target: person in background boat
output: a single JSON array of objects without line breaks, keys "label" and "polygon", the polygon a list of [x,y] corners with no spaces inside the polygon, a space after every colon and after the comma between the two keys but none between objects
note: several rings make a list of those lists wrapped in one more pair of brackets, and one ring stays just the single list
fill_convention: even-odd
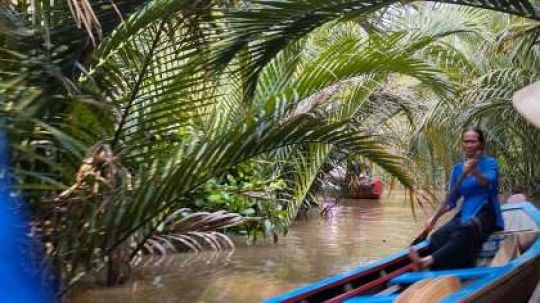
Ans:
[{"label": "person in background boat", "polygon": [[511,195],[507,198],[506,202],[509,203],[514,203],[527,201],[527,198],[525,194],[522,193],[525,191],[520,188],[515,188],[514,190],[513,188]]},{"label": "person in background boat", "polygon": [[353,168],[355,179],[354,183],[358,186],[367,186],[371,184],[371,171],[369,167],[368,166],[357,161],[356,160],[353,164]]},{"label": "person in background boat", "polygon": [[360,162],[358,160],[354,160],[352,164],[352,169],[354,176],[359,176],[361,174],[362,170]]},{"label": "person in background boat", "polygon": [[365,186],[367,186],[371,184],[372,182],[372,175],[371,170],[369,166],[366,166],[365,169],[364,179],[363,179],[361,184]]},{"label": "person in background boat", "polygon": [[480,129],[472,127],[464,130],[461,135],[462,147],[465,154],[465,160],[454,166],[449,184],[449,192],[446,201],[426,223],[426,231],[432,230],[440,216],[456,207],[458,200],[463,197],[461,208],[451,220],[433,233],[430,238],[428,249],[430,255],[422,257],[414,249],[410,250],[409,257],[418,269],[445,269],[464,268],[474,266],[476,255],[480,249],[482,244],[493,231],[505,229],[498,199],[499,181],[499,170],[497,160],[483,153],[485,143],[484,134]]}]

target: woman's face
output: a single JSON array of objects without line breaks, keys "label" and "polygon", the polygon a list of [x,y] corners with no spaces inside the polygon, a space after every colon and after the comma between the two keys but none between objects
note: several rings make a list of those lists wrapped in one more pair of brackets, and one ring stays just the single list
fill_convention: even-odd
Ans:
[{"label": "woman's face", "polygon": [[469,130],[464,133],[462,137],[462,145],[463,151],[464,151],[467,158],[472,158],[476,156],[483,148],[483,144],[480,140],[479,138],[479,134],[473,130]]}]

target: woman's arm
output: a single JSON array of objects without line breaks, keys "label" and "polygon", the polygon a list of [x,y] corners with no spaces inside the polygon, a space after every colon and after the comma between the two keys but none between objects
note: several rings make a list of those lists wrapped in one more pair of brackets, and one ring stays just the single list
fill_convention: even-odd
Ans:
[{"label": "woman's arm", "polygon": [[430,217],[426,223],[425,229],[428,231],[431,231],[435,225],[439,218],[452,209],[454,207],[450,207],[447,203],[442,203],[437,209],[435,213]]},{"label": "woman's arm", "polygon": [[472,175],[477,179],[478,183],[482,186],[487,186],[489,183],[488,179],[483,175],[480,173],[478,169],[476,169],[472,171]]},{"label": "woman's arm", "polygon": [[480,186],[484,186],[494,185],[496,182],[498,174],[498,165],[495,159],[488,158],[482,168],[478,168],[478,162],[474,163],[470,168],[470,172],[476,179]]},{"label": "woman's arm", "polygon": [[464,175],[457,164],[452,171],[450,180],[448,188],[448,192],[446,197],[444,201],[439,206],[434,214],[430,217],[426,223],[425,229],[429,231],[432,229],[440,217],[452,209],[456,206],[457,202],[461,196],[459,189],[459,187],[463,179]]}]

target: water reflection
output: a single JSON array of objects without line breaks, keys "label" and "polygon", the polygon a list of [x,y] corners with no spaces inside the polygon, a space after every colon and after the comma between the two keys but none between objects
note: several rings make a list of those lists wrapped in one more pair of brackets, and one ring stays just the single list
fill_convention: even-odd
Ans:
[{"label": "water reflection", "polygon": [[125,301],[134,302],[259,302],[266,298],[352,268],[361,264],[395,252],[406,246],[421,228],[423,217],[415,220],[408,204],[404,200],[402,194],[391,199],[387,198],[382,201],[368,200],[341,200],[336,208],[330,215],[323,218],[316,213],[310,218],[302,218],[295,223],[286,237],[280,239],[278,244],[259,243],[250,247],[238,242],[235,254],[228,253],[206,252],[198,255],[190,254],[178,254],[160,261],[160,265],[156,266],[151,262],[137,270],[131,282],[123,286],[109,289],[98,288],[79,291],[74,294],[71,301],[80,303]]}]

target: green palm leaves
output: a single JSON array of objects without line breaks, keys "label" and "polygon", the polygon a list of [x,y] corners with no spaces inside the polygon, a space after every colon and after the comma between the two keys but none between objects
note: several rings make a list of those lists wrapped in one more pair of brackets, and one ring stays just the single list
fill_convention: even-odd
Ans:
[{"label": "green palm leaves", "polygon": [[[537,192],[536,183],[538,173],[537,158],[538,132],[524,121],[512,107],[511,100],[513,92],[538,79],[538,44],[533,43],[536,21],[511,19],[489,14],[475,18],[468,18],[476,27],[474,36],[461,34],[454,36],[454,40],[445,45],[428,48],[439,66],[443,67],[451,77],[457,92],[454,104],[433,98],[428,105],[427,115],[417,133],[414,149],[421,150],[420,154],[432,154],[438,161],[449,165],[459,157],[456,134],[467,124],[478,124],[487,131],[491,147],[488,152],[496,154],[501,158],[503,179],[502,188],[506,191],[516,186],[525,187],[532,193]],[[448,148],[448,138],[453,138],[453,151]],[[470,15],[465,11],[455,11],[463,16]],[[441,51],[445,55],[435,55]],[[436,48],[440,49],[433,53]]]},{"label": "green palm leaves", "polygon": [[[2,68],[0,85],[3,118],[10,120],[9,129],[17,153],[15,165],[23,188],[34,188],[37,221],[41,221],[50,255],[69,285],[95,265],[127,263],[145,247],[161,250],[174,239],[197,248],[197,241],[207,241],[219,248],[219,235],[190,234],[189,224],[173,239],[162,228],[180,217],[177,211],[196,204],[192,202],[209,180],[218,180],[240,163],[266,163],[257,178],[285,181],[287,187],[268,190],[274,213],[272,220],[292,221],[311,196],[322,170],[334,151],[357,154],[374,162],[411,189],[419,185],[401,157],[404,149],[394,129],[418,134],[418,142],[457,127],[433,129],[434,123],[447,122],[446,109],[460,107],[460,103],[445,103],[456,95],[468,97],[479,111],[455,120],[484,119],[485,114],[503,108],[486,100],[507,98],[501,87],[511,89],[516,81],[537,75],[529,70],[517,71],[503,64],[469,88],[458,80],[465,75],[477,77],[499,62],[471,61],[470,49],[460,47],[482,36],[487,20],[474,9],[450,11],[448,15],[420,18],[415,7],[393,5],[397,1],[253,1],[236,6],[216,1],[104,1],[91,2],[75,0],[53,4],[37,1],[40,9],[29,9],[30,2],[20,1],[0,5],[0,25],[4,30],[0,35]],[[434,101],[415,107],[413,101],[398,105],[379,89],[394,80],[412,79],[424,97]],[[530,1],[518,1],[507,7],[504,1],[451,1],[538,18],[537,9]],[[77,171],[91,171],[67,198],[44,203],[41,196],[50,197],[72,184]],[[535,50],[536,24],[525,27],[517,52]],[[430,151],[441,160],[447,140],[431,140]],[[106,146],[108,155],[101,162],[96,152],[85,156],[91,146]],[[238,215],[223,215],[228,223],[211,225],[219,229],[241,221]],[[86,29],[90,36],[68,30],[77,25]],[[452,45],[447,36],[462,38],[462,45]],[[251,216],[268,215],[260,205]],[[250,204],[259,205],[260,199],[251,197]],[[386,8],[372,20],[370,14]],[[75,24],[68,15],[75,14]]]}]

